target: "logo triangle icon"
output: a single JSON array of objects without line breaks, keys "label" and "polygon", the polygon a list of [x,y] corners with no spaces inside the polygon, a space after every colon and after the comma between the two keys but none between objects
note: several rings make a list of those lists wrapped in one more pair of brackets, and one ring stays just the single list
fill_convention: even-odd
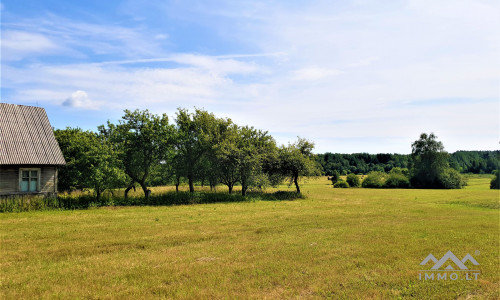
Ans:
[{"label": "logo triangle icon", "polygon": [[[435,270],[437,270],[438,269],[450,259],[452,262],[456,264],[459,268],[463,270],[467,270],[468,269],[463,262],[456,257],[451,251],[449,251],[438,261],[437,261],[435,265],[430,269]],[[468,257],[466,256],[464,259],[465,259]],[[448,268],[449,267],[445,268],[448,269]]]},{"label": "logo triangle icon", "polygon": [[430,261],[434,262],[432,263],[436,263],[439,261],[431,254],[429,254],[420,264],[420,265],[424,265],[426,264]]}]

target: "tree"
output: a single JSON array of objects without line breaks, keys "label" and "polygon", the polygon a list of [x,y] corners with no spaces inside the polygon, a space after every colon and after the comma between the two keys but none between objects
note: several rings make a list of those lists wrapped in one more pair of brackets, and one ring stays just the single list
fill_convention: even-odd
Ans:
[{"label": "tree", "polygon": [[494,170],[493,173],[493,177],[490,183],[490,189],[500,189],[500,171],[498,170]]},{"label": "tree", "polygon": [[360,179],[354,174],[352,173],[347,175],[346,181],[349,185],[351,187],[359,187],[361,186]]},{"label": "tree", "polygon": [[216,127],[216,119],[214,115],[205,111],[200,109],[196,109],[194,114],[190,113],[185,109],[178,108],[176,122],[176,137],[175,148],[177,157],[184,165],[177,170],[184,172],[184,176],[188,179],[189,189],[192,194],[194,191],[194,182],[203,156],[212,149],[211,137]]},{"label": "tree", "polygon": [[64,190],[90,188],[96,196],[96,200],[99,201],[102,194],[106,189],[116,188],[122,186],[125,180],[125,175],[119,168],[118,158],[112,146],[105,136],[89,131],[84,131],[78,128],[68,128],[64,130],[57,130],[54,132],[67,163],[60,171],[60,188]]},{"label": "tree", "polygon": [[222,183],[228,187],[229,194],[231,194],[234,186],[239,180],[240,176],[239,166],[240,150],[237,145],[239,136],[239,128],[234,123],[226,132],[225,138],[215,145],[213,149],[218,168],[220,181]]},{"label": "tree", "polygon": [[426,133],[422,133],[419,139],[412,144],[412,148],[410,172],[410,181],[413,186],[419,188],[459,188],[463,186],[464,181],[458,173],[456,174],[448,170],[449,169],[449,155],[444,149],[442,142],[438,141],[436,136],[432,133],[428,135]]},{"label": "tree", "polygon": [[114,125],[108,122],[108,127],[101,126],[100,130],[107,133],[117,148],[121,162],[125,172],[131,179],[131,184],[126,191],[127,192],[136,181],[141,187],[147,199],[149,195],[147,185],[147,180],[151,173],[152,167],[167,162],[172,154],[173,136],[174,130],[173,126],[168,124],[168,118],[165,113],[161,116],[152,114],[147,110],[142,111],[138,110],[133,111],[125,110],[125,114],[120,121],[118,125]]},{"label": "tree", "polygon": [[331,178],[332,184],[333,184],[337,183],[340,179],[340,174],[337,170],[333,170],[332,175],[330,178]]},{"label": "tree", "polygon": [[239,133],[235,143],[236,147],[234,150],[236,156],[239,181],[242,187],[242,195],[245,196],[248,188],[258,182],[255,178],[262,174],[265,161],[267,156],[275,151],[276,147],[274,139],[269,135],[267,131],[262,131],[249,126],[239,127]]},{"label": "tree", "polygon": [[293,181],[295,185],[297,193],[300,193],[300,188],[298,183],[300,176],[316,176],[320,175],[320,171],[317,165],[312,152],[314,148],[314,144],[307,140],[299,137],[296,143],[290,144],[289,142],[288,146],[282,146],[279,151],[279,159],[281,166],[281,171],[284,176],[290,178],[290,185]]}]

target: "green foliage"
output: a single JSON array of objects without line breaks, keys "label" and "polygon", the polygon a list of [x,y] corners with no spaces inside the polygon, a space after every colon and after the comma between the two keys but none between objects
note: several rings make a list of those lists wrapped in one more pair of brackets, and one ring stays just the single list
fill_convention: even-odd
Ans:
[{"label": "green foliage", "polygon": [[312,151],[314,148],[314,143],[306,140],[299,137],[296,143],[290,144],[287,146],[282,146],[279,150],[280,173],[284,176],[290,178],[290,184],[294,183],[296,188],[297,193],[300,193],[300,188],[298,182],[300,177],[305,176],[319,176],[321,172],[314,158]]},{"label": "green foliage", "polygon": [[391,172],[386,179],[384,187],[387,188],[408,188],[410,187],[410,183],[409,178],[402,173],[396,172],[392,172],[391,170]]},{"label": "green foliage", "polygon": [[104,190],[121,186],[125,180],[125,175],[119,167],[119,163],[116,150],[104,135],[95,133],[90,131],[83,131],[79,129],[68,128],[63,130],[57,130],[54,132],[67,163],[66,166],[61,167],[59,172],[59,190],[66,190],[90,188],[94,191],[98,200]]},{"label": "green foliage", "polygon": [[143,197],[116,197],[112,196],[102,197],[98,200],[90,194],[85,194],[76,196],[68,195],[60,195],[56,197],[34,196],[18,196],[4,197],[0,198],[0,212],[18,212],[29,211],[52,210],[67,210],[86,209],[107,206],[156,206],[179,205],[230,202],[239,202],[251,200],[262,200],[266,201],[287,200],[304,199],[304,196],[295,192],[285,191],[279,191],[272,193],[266,193],[259,191],[254,192],[250,192],[245,196],[237,194],[232,194],[205,192],[168,192],[160,194],[153,194],[149,198]]},{"label": "green foliage", "polygon": [[316,159],[321,166],[326,176],[332,176],[335,170],[336,171],[342,174],[354,173],[359,174],[366,174],[374,170],[389,172],[393,167],[408,168],[409,155],[397,154],[375,154],[361,153],[347,154],[331,153],[327,152],[327,153],[316,155]]},{"label": "green foliage", "polygon": [[409,172],[408,168],[404,168],[394,167],[394,169],[393,167],[389,173],[390,174],[399,174],[403,175],[407,177],[409,177]]},{"label": "green foliage", "polygon": [[266,162],[270,160],[269,157],[275,157],[276,149],[275,143],[271,136],[266,132],[246,126],[240,127],[230,123],[224,134],[213,147],[213,151],[217,168],[211,172],[217,171],[221,182],[228,186],[230,194],[235,183],[239,182],[242,187],[242,195],[245,195],[248,189],[264,189],[271,184],[269,175],[264,170]]},{"label": "green foliage", "polygon": [[494,175],[492,179],[491,180],[490,185],[490,189],[500,189],[500,171],[498,170],[494,170],[492,174]]},{"label": "green foliage", "polygon": [[467,182],[463,176],[461,176],[459,172],[451,168],[447,168],[442,172],[438,175],[438,181],[441,188],[448,189],[459,189],[467,185]]},{"label": "green foliage", "polygon": [[171,152],[174,138],[173,133],[173,126],[168,124],[168,118],[165,113],[161,116],[153,114],[146,110],[142,111],[138,110],[133,111],[125,110],[125,114],[116,126],[108,122],[107,128],[103,126],[99,127],[100,132],[109,139],[113,146],[117,149],[118,157],[122,165],[124,171],[131,180],[132,183],[137,182],[142,188],[146,197],[148,194],[146,184],[152,171],[153,166],[157,166],[162,162],[168,161],[172,154]]},{"label": "green foliage", "polygon": [[449,168],[449,154],[444,151],[444,146],[437,138],[433,133],[429,134],[422,133],[419,140],[415,141],[412,145],[410,180],[412,186],[418,188],[460,188],[465,185],[464,180],[458,172],[451,171],[454,169]]},{"label": "green foliage", "polygon": [[361,183],[359,177],[352,173],[347,175],[346,181],[349,185],[351,187],[360,187],[361,185]]},{"label": "green foliage", "polygon": [[384,187],[387,176],[385,173],[376,171],[372,171],[366,176],[362,182],[362,187],[365,188],[382,188]]},{"label": "green foliage", "polygon": [[[388,172],[393,168],[409,168],[410,155],[402,154],[374,154],[362,153],[346,154],[330,153],[328,152],[323,154],[319,154],[315,157],[320,164],[326,176],[331,176],[335,170],[343,174],[347,173],[366,174],[374,170]],[[494,170],[500,168],[500,150],[494,151],[458,151],[452,154],[449,158],[449,162],[451,167],[462,173],[473,173],[478,174],[482,172],[489,174]]]},{"label": "green foliage", "polygon": [[215,160],[215,154],[212,152],[215,145],[223,140],[226,132],[233,122],[229,119],[218,119],[213,114],[201,109],[195,109],[195,113],[189,113],[188,110],[178,108],[176,119],[176,130],[175,147],[177,152],[175,159],[176,173],[181,176],[185,176],[188,180],[190,192],[194,193],[194,181],[197,179],[204,179],[211,175],[215,177],[210,179],[218,181],[217,163]]},{"label": "green foliage", "polygon": [[26,211],[47,210],[57,208],[59,207],[59,203],[57,197],[47,197],[35,195],[15,195],[17,196],[0,197],[0,212],[21,212]]},{"label": "green foliage", "polygon": [[349,188],[350,186],[351,185],[347,182],[342,180],[338,181],[332,186],[335,188]]},{"label": "green foliage", "polygon": [[334,184],[340,180],[340,174],[337,170],[333,170],[332,175],[330,176],[332,183],[333,184]]},{"label": "green foliage", "polygon": [[450,166],[455,169],[462,173],[489,174],[495,170],[500,168],[500,150],[494,151],[458,151],[452,154],[450,158]]}]

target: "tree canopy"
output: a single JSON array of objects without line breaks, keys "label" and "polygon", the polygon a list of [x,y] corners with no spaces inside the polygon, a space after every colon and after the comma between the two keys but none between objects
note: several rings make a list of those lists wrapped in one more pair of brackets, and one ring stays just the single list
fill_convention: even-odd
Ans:
[{"label": "tree canopy", "polygon": [[419,139],[412,144],[412,150],[410,166],[410,181],[412,186],[418,188],[461,188],[465,183],[463,179],[457,171],[449,167],[449,155],[444,149],[442,142],[438,141],[436,136],[432,133],[428,134],[422,133]]}]

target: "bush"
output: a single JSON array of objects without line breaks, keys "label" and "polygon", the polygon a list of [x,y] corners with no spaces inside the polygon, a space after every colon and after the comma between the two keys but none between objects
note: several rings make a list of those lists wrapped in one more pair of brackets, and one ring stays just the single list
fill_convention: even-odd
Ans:
[{"label": "bush", "polygon": [[385,187],[388,188],[407,188],[411,185],[410,184],[408,177],[407,177],[401,173],[393,173],[391,170],[391,173],[385,182]]},{"label": "bush", "polygon": [[333,184],[337,183],[340,179],[340,173],[336,170],[334,170],[332,175],[331,178],[332,184]]},{"label": "bush", "polygon": [[401,174],[407,177],[409,177],[409,172],[408,168],[406,168],[394,167],[394,169],[393,167],[389,173],[390,174]]},{"label": "bush", "polygon": [[492,173],[494,176],[491,181],[490,184],[490,189],[500,189],[500,171],[498,170],[494,170]]},{"label": "bush", "polygon": [[446,189],[459,189],[467,185],[467,183],[465,179],[461,176],[459,172],[451,168],[448,168],[439,174],[437,179],[440,187]]},{"label": "bush", "polygon": [[384,187],[385,181],[387,174],[377,171],[371,171],[365,178],[362,183],[362,187],[365,188],[380,188]]},{"label": "bush", "polygon": [[343,180],[337,182],[332,186],[335,188],[349,188],[349,184],[345,181],[341,181]]},{"label": "bush", "polygon": [[347,175],[346,181],[349,185],[351,187],[360,187],[361,185],[360,179],[356,175],[351,173],[352,174]]}]

